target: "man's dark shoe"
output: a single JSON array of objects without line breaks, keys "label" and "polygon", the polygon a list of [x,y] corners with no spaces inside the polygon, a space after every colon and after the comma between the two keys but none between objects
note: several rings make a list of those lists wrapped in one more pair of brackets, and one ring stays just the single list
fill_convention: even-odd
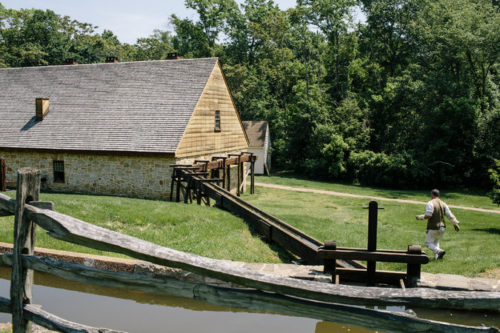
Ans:
[{"label": "man's dark shoe", "polygon": [[438,259],[442,259],[444,256],[446,252],[443,250],[441,250],[438,254]]}]

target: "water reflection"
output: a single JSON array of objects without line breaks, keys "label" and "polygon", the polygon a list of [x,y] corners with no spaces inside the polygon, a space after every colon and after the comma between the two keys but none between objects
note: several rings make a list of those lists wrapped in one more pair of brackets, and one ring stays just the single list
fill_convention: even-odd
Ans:
[{"label": "water reflection", "polygon": [[[344,332],[358,333],[373,332],[369,330],[347,325],[320,321],[312,319],[243,310],[212,305],[192,299],[173,297],[123,289],[102,287],[69,281],[45,273],[35,272],[34,303],[42,305],[44,310],[51,312],[65,319],[93,326],[105,327],[132,332],[229,332],[247,333],[264,332],[311,333]],[[9,297],[10,275],[10,269],[0,266],[0,296]],[[7,322],[11,321],[10,315],[0,313],[0,322]]]}]

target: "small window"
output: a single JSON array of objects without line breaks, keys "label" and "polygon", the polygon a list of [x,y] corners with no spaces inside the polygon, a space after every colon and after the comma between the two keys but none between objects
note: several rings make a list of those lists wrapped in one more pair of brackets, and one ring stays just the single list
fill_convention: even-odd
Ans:
[{"label": "small window", "polygon": [[54,182],[55,183],[64,183],[65,181],[64,162],[65,161],[60,161],[54,160],[53,162]]},{"label": "small window", "polygon": [[220,110],[216,110],[215,113],[215,124],[214,131],[216,132],[220,132],[221,130],[220,114]]}]

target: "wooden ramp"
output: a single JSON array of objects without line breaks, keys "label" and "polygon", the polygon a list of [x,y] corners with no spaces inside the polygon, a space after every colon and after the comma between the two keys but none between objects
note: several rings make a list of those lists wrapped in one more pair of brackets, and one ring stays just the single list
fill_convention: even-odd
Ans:
[{"label": "wooden ramp", "polygon": [[[276,244],[301,259],[302,263],[312,265],[324,265],[324,271],[332,274],[332,283],[355,282],[363,282],[373,286],[379,283],[395,285],[405,287],[414,287],[420,277],[420,265],[428,263],[428,258],[419,246],[409,246],[407,250],[376,250],[377,220],[377,202],[370,203],[370,213],[368,239],[368,249],[337,247],[335,241],[322,242],[281,220],[263,211],[220,186],[221,179],[207,178],[210,165],[207,160],[207,163],[200,163],[189,166],[173,166],[174,169],[172,183],[177,182],[178,186],[177,197],[180,202],[180,191],[184,188],[184,202],[193,202],[193,198],[200,204],[204,202],[210,205],[210,199],[214,201],[216,206],[226,210],[242,218],[258,233],[268,241]],[[407,272],[397,272],[376,270],[376,261],[407,263]],[[358,260],[367,261],[368,265],[361,264]]]}]

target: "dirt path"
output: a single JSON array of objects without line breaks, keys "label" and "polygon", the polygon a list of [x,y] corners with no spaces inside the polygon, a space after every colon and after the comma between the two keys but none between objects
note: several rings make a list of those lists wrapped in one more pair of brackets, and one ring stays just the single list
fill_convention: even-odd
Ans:
[{"label": "dirt path", "polygon": [[[357,198],[361,198],[377,200],[384,201],[389,201],[412,204],[425,205],[427,202],[413,200],[399,199],[388,198],[376,196],[361,195],[339,192],[323,190],[313,189],[298,187],[293,187],[281,185],[273,184],[262,183],[256,182],[255,185],[258,186],[293,191],[315,193],[336,196]],[[479,208],[463,206],[455,205],[447,205],[452,208],[475,211],[481,212],[490,213],[500,214],[500,210],[495,210]]]}]

